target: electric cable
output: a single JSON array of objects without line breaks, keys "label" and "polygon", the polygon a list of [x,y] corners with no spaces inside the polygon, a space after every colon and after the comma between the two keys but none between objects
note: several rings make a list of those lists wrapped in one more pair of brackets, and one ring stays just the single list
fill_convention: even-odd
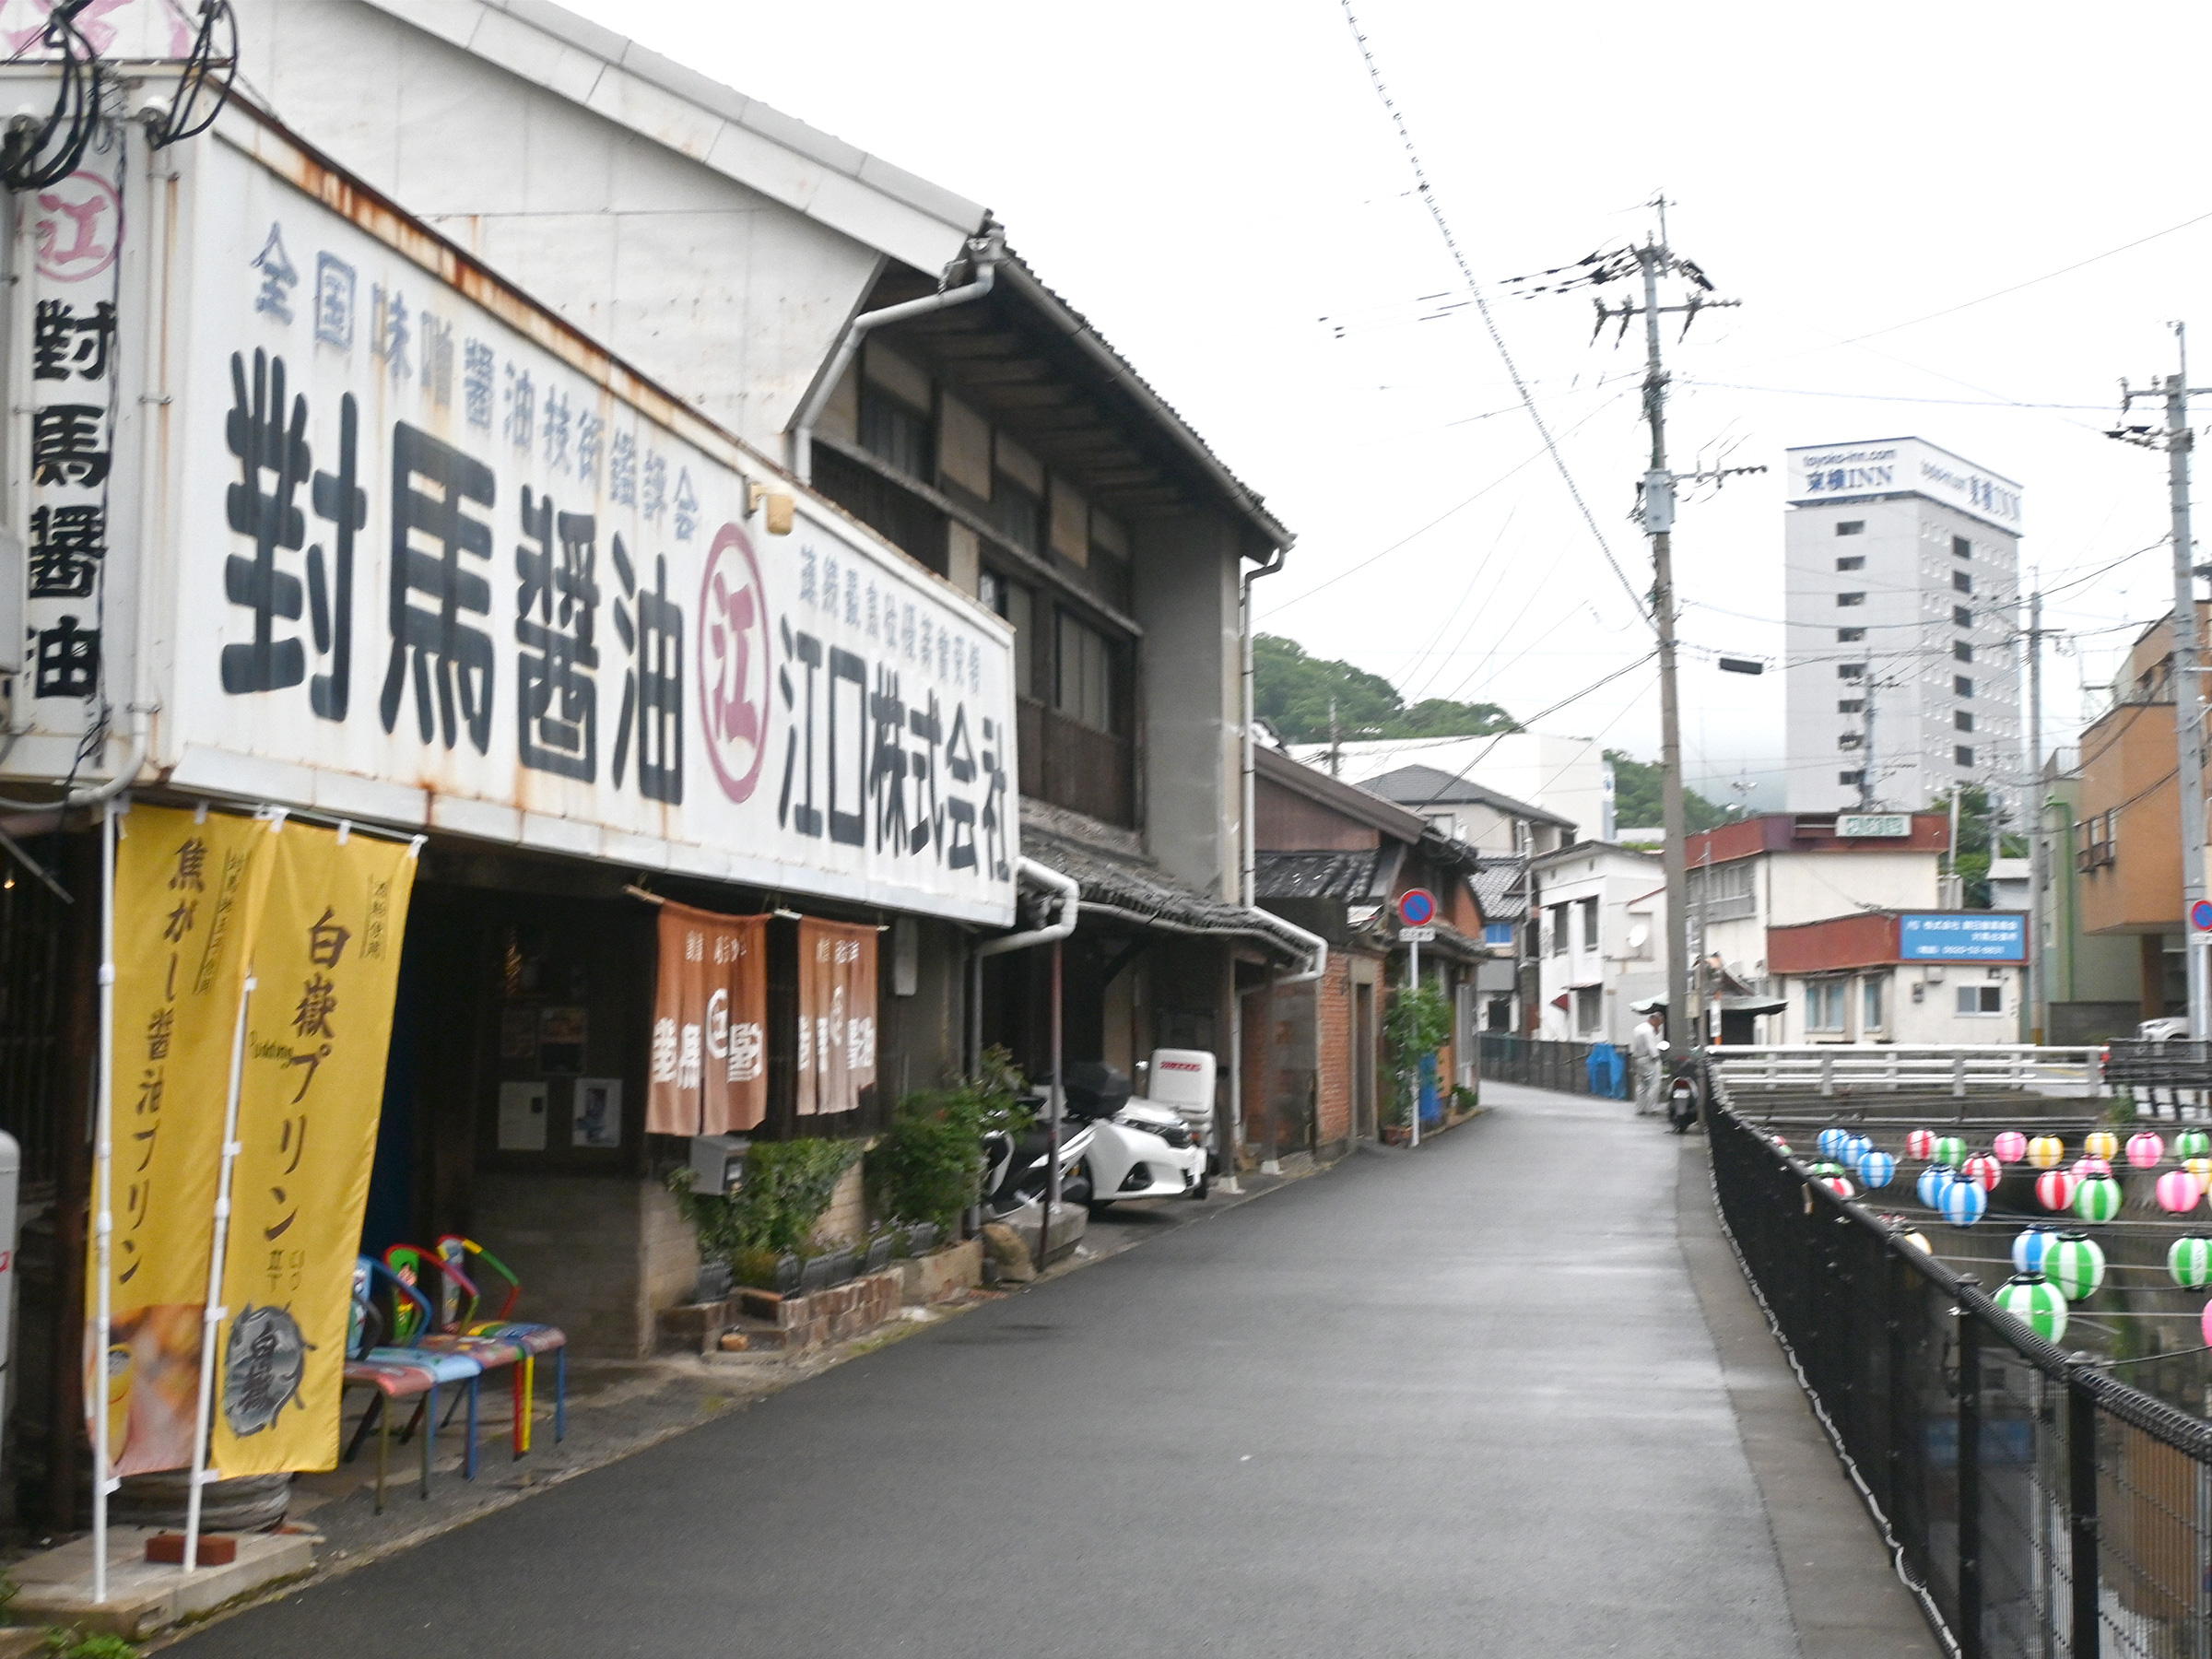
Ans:
[{"label": "electric cable", "polygon": [[1477,280],[1436,196],[1403,112],[1386,88],[1377,61],[1352,9],[1352,0],[1340,2],[1376,93],[1396,128],[1419,193],[1469,293],[1473,296],[1488,334],[1587,528],[1638,613],[1646,623],[1656,625],[1644,597],[1623,571],[1588,506],[1496,324],[1481,284]]}]

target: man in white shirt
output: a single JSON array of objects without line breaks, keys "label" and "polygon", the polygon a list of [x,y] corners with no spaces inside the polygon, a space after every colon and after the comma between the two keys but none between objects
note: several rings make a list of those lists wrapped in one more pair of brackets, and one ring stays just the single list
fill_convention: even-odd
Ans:
[{"label": "man in white shirt", "polygon": [[1660,1031],[1664,1019],[1664,1010],[1653,1009],[1646,1019],[1633,1029],[1629,1044],[1637,1114],[1642,1116],[1659,1111],[1662,1043]]}]

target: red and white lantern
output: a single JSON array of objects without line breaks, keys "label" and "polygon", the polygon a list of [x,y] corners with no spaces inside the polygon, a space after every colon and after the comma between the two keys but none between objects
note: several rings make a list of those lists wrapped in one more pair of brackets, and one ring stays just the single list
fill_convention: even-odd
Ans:
[{"label": "red and white lantern", "polygon": [[2077,1177],[2068,1171],[2052,1170],[2039,1177],[2036,1185],[2038,1199],[2046,1209],[2055,1212],[2070,1210],[2079,1182]]},{"label": "red and white lantern", "polygon": [[1936,1138],[1932,1131],[1925,1129],[1916,1129],[1908,1133],[1905,1138],[1905,1148],[1908,1158],[1918,1160],[1926,1160],[1932,1157]]},{"label": "red and white lantern", "polygon": [[1994,1192],[2002,1177],[2003,1169],[1997,1159],[1986,1154],[1979,1154],[1966,1159],[1961,1171],[1963,1176],[1977,1182],[1985,1192]]}]

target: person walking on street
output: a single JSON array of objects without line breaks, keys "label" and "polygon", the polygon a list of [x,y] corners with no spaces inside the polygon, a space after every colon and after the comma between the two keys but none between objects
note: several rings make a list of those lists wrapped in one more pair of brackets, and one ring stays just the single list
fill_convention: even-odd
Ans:
[{"label": "person walking on street", "polygon": [[1630,1049],[1637,1115],[1652,1114],[1659,1110],[1662,1042],[1660,1033],[1665,1011],[1653,1008],[1646,1020],[1638,1023],[1631,1032]]}]

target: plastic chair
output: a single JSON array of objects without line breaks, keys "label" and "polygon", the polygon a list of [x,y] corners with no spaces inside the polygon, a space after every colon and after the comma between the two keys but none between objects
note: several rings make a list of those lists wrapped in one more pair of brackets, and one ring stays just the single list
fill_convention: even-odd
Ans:
[{"label": "plastic chair", "polygon": [[515,1343],[524,1350],[516,1410],[518,1457],[529,1451],[531,1410],[534,1406],[535,1368],[536,1357],[549,1352],[555,1356],[556,1381],[555,1430],[557,1445],[565,1437],[566,1335],[558,1326],[512,1319],[523,1289],[519,1277],[506,1264],[477,1242],[459,1235],[447,1234],[437,1241],[441,1261],[456,1275],[467,1267],[486,1268],[505,1281],[507,1288],[500,1309],[489,1320],[474,1324],[474,1311],[464,1323],[469,1333]]},{"label": "plastic chair", "polygon": [[483,1367],[470,1355],[376,1345],[386,1323],[372,1296],[376,1274],[389,1278],[397,1295],[396,1307],[408,1307],[426,1325],[431,1312],[421,1293],[371,1256],[357,1257],[341,1387],[364,1386],[377,1391],[342,1458],[351,1464],[372,1424],[379,1429],[379,1453],[374,1512],[382,1513],[390,1441],[390,1401],[417,1399],[417,1410],[402,1438],[413,1433],[418,1423],[423,1424],[419,1495],[427,1500],[438,1426],[437,1390],[447,1382],[466,1384],[470,1436],[465,1457],[465,1477],[474,1479],[477,1389]]}]

